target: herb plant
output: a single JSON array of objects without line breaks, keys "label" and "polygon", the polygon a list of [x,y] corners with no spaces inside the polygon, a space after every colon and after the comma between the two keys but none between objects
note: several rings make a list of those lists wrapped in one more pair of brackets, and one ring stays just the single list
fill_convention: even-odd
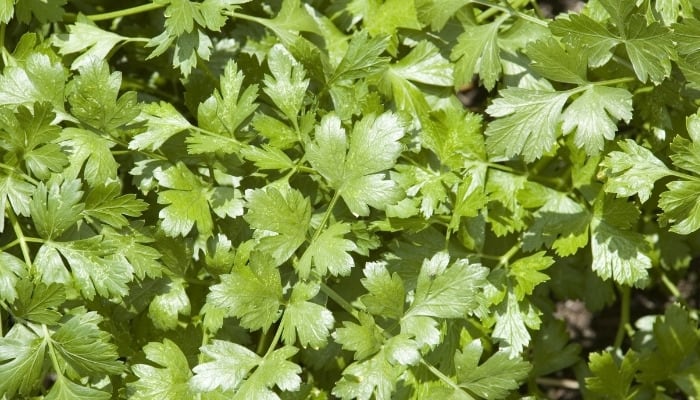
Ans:
[{"label": "herb plant", "polygon": [[[692,275],[691,262],[700,253],[700,115],[697,111],[700,82],[700,3],[690,0],[591,0],[580,10],[545,18],[536,2],[476,0],[212,0],[94,1],[72,0],[0,0],[0,307],[0,397],[60,399],[487,399],[546,398],[553,384],[566,386],[586,399],[667,399],[700,397],[700,345],[696,293],[684,297],[677,284]],[[616,332],[585,348],[571,338],[555,308],[574,298],[595,314],[619,309]],[[631,315],[635,297],[658,292],[667,303],[644,315]],[[466,109],[454,93],[475,85],[487,95]]]}]

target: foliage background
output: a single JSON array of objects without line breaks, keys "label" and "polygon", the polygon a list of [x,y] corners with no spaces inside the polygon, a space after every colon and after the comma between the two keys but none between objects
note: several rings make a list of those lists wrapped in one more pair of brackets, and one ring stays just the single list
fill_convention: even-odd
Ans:
[{"label": "foliage background", "polygon": [[[700,348],[697,324],[697,270],[700,180],[700,118],[697,114],[700,24],[696,19],[700,5],[692,1],[589,1],[580,13],[564,13],[550,20],[533,1],[391,0],[314,1],[176,0],[132,1],[0,0],[1,73],[0,78],[0,306],[0,394],[3,398],[94,399],[456,398],[695,398],[700,392]],[[578,325],[561,307],[573,304],[612,322]],[[485,98],[466,109],[454,93],[479,89]]]}]

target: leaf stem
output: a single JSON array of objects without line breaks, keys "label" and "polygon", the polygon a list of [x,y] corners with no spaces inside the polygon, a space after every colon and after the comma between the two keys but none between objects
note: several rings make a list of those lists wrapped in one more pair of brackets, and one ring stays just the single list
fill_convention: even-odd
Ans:
[{"label": "leaf stem", "polygon": [[44,335],[44,342],[47,344],[48,348],[49,355],[51,359],[53,367],[57,375],[62,378],[63,374],[60,368],[60,364],[56,356],[51,337],[46,324],[42,324],[42,328]]},{"label": "leaf stem", "polygon": [[30,276],[34,269],[27,241],[24,235],[21,227],[12,207],[8,204],[6,207],[8,217],[10,221],[20,246],[21,251],[23,255],[24,260],[30,271]]},{"label": "leaf stem", "polygon": [[32,177],[24,173],[18,171],[18,168],[2,163],[0,163],[0,168],[3,169],[7,170],[21,177],[28,182],[34,185],[36,185],[40,182],[38,181]]},{"label": "leaf stem", "polygon": [[521,249],[522,245],[521,241],[519,239],[506,253],[499,257],[499,262],[498,266],[501,267],[499,266],[507,267],[510,263],[510,259]]},{"label": "leaf stem", "polygon": [[619,286],[619,290],[621,295],[620,312],[620,319],[613,346],[616,349],[620,349],[625,336],[625,332],[629,323],[630,315],[630,303],[631,291],[629,286]]},{"label": "leaf stem", "polygon": [[359,320],[358,314],[356,309],[352,305],[333,289],[328,286],[325,282],[320,282],[321,291],[325,294],[335,302],[342,308],[351,315],[358,320]]},{"label": "leaf stem", "polygon": [[[133,7],[105,13],[87,15],[86,18],[92,21],[99,21],[110,20],[118,18],[137,14],[155,10],[165,7],[168,3],[157,4],[159,3],[150,3]],[[75,14],[66,14],[64,20],[74,21],[76,18]]]},{"label": "leaf stem", "polygon": [[2,63],[3,68],[8,65],[9,61],[10,55],[5,46],[6,24],[2,23],[1,25],[0,23],[0,51]]},{"label": "leaf stem", "polygon": [[432,365],[428,363],[421,357],[420,363],[426,367],[432,373],[442,381],[456,391],[464,393],[468,399],[474,400],[474,398],[462,388],[458,385],[450,378],[444,374],[438,369]]},{"label": "leaf stem", "polygon": [[677,286],[672,282],[671,281],[666,273],[662,271],[661,274],[661,280],[664,285],[666,288],[677,301],[684,301],[684,299]]},{"label": "leaf stem", "polygon": [[282,329],[281,325],[278,325],[274,336],[266,352],[264,357],[266,357],[274,351],[277,346],[279,342],[281,337]]},{"label": "leaf stem", "polygon": [[471,0],[471,3],[477,4],[492,8],[495,8],[506,12],[512,16],[515,16],[538,25],[546,27],[549,26],[547,22],[539,19],[517,10],[508,4],[507,6],[490,2],[486,0]]},{"label": "leaf stem", "polygon": [[340,192],[336,191],[328,205],[327,209],[324,214],[320,223],[311,240],[311,243],[315,242],[318,239],[330,217],[332,214],[333,209],[338,200],[340,196]]}]

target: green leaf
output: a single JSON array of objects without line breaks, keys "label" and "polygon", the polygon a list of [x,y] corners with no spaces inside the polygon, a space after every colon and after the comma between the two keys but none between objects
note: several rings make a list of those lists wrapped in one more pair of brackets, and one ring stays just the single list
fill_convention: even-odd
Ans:
[{"label": "green leaf", "polygon": [[532,69],[544,77],[551,80],[579,85],[586,84],[587,61],[584,54],[577,49],[567,46],[563,47],[552,36],[548,38],[529,44],[526,51],[527,55],[533,60]]},{"label": "green leaf", "polygon": [[677,233],[686,235],[692,233],[700,228],[700,204],[698,201],[700,186],[700,182],[681,180],[667,183],[668,190],[662,193],[659,200],[659,206],[663,211],[661,218],[662,222],[672,225],[670,231]]},{"label": "green leaf", "polygon": [[637,194],[642,202],[648,200],[654,187],[654,183],[659,179],[671,174],[670,170],[649,150],[637,144],[631,138],[617,143],[622,151],[612,151],[601,164],[606,170],[607,180],[604,187],[606,192],[616,194],[620,196],[631,196]]},{"label": "green leaf", "polygon": [[419,274],[414,299],[410,307],[406,312],[405,317],[420,316],[427,316],[441,318],[463,318],[475,311],[482,301],[479,289],[486,285],[487,269],[478,264],[470,264],[467,260],[461,259],[456,261],[448,268],[449,258],[448,253],[437,253],[430,259],[424,261]]},{"label": "green leaf", "polygon": [[626,398],[630,393],[636,370],[636,365],[638,361],[638,356],[632,352],[628,352],[622,360],[613,357],[612,353],[611,352],[592,353],[589,357],[589,366],[593,376],[585,378],[588,389],[595,393],[614,398]]},{"label": "green leaf", "polygon": [[267,57],[268,66],[272,75],[266,75],[263,81],[265,85],[264,91],[289,120],[296,124],[298,114],[302,107],[309,83],[309,79],[304,79],[306,74],[304,68],[282,45],[279,44],[272,47]]},{"label": "green leaf", "polygon": [[368,12],[363,17],[363,21],[366,29],[372,36],[383,35],[394,35],[399,28],[418,29],[422,28],[418,20],[414,1],[407,2],[400,0],[387,0],[381,3],[370,1],[368,2],[369,8]]},{"label": "green leaf", "polygon": [[496,399],[505,398],[511,391],[516,390],[527,376],[531,366],[520,357],[510,358],[506,352],[497,352],[480,364],[478,363],[482,357],[483,347],[479,339],[475,339],[456,352],[454,358],[458,385],[481,398],[490,399]]},{"label": "green leaf", "polygon": [[517,297],[512,291],[508,291],[506,299],[500,305],[496,310],[496,323],[492,332],[492,336],[501,342],[501,348],[513,357],[519,355],[530,342],[531,336],[527,328],[528,324],[532,322],[529,314],[532,310],[523,309],[526,304],[519,302]]},{"label": "green leaf", "polygon": [[137,101],[136,92],[127,92],[119,96],[122,80],[121,72],[116,71],[110,74],[108,64],[101,59],[89,59],[78,68],[80,74],[72,80],[68,88],[69,93],[68,98],[71,108],[71,114],[78,118],[82,123],[107,132],[111,134],[116,129],[132,123],[140,113],[140,106]]},{"label": "green leaf", "polygon": [[72,273],[74,283],[86,299],[93,299],[96,294],[105,298],[115,297],[120,298],[128,293],[128,282],[132,281],[133,275],[131,266],[115,255],[117,249],[113,248],[109,241],[103,241],[101,237],[95,236],[90,238],[69,242],[58,242],[48,243],[44,245],[58,250],[68,264]]},{"label": "green leaf", "polygon": [[346,276],[350,274],[352,269],[355,265],[354,260],[349,252],[358,250],[357,246],[350,240],[344,238],[346,234],[351,233],[351,228],[349,224],[345,223],[334,223],[324,230],[316,240],[314,240],[304,253],[297,266],[297,270],[303,279],[307,279],[311,271],[312,265],[316,267],[314,270],[321,276],[325,276],[329,271],[332,276]]},{"label": "green leaf", "polygon": [[34,284],[25,280],[17,282],[16,288],[18,296],[17,301],[13,304],[13,308],[12,312],[15,318],[46,324],[55,324],[62,315],[54,309],[61,305],[66,299],[65,288],[59,284],[54,284],[46,285],[42,283]]},{"label": "green leaf", "polygon": [[[32,197],[32,193],[36,191],[33,185],[19,178],[16,173],[12,172],[6,175],[4,171],[0,174],[0,209],[5,210],[10,206],[16,214],[24,216],[29,216],[31,211]],[[5,212],[0,213],[0,233],[4,232]]]},{"label": "green leaf", "polygon": [[52,239],[59,237],[64,231],[73,226],[81,219],[81,214],[84,208],[84,204],[80,202],[83,194],[80,180],[63,180],[59,175],[55,175],[45,184],[42,180],[35,189],[29,208],[36,230],[43,238]]},{"label": "green leaf", "polygon": [[200,347],[203,354],[209,359],[193,368],[196,375],[191,380],[192,387],[200,391],[208,392],[219,388],[225,391],[231,391],[236,390],[248,375],[252,369],[256,367],[261,362],[261,357],[244,347],[234,343],[218,340],[213,340],[211,344]]},{"label": "green leaf", "polygon": [[3,0],[0,4],[0,23],[7,24],[12,18],[14,14],[14,0]]},{"label": "green leaf", "polygon": [[361,281],[362,285],[370,292],[360,298],[369,313],[385,318],[395,319],[398,320],[403,316],[404,312],[405,293],[403,281],[396,273],[390,274],[385,265],[381,263],[376,263],[369,262],[363,270],[365,277]]},{"label": "green leaf", "polygon": [[282,286],[279,272],[270,256],[264,253],[254,252],[251,256],[250,265],[232,269],[230,274],[221,275],[221,283],[212,286],[210,292],[207,296],[207,303],[226,311],[225,315],[240,318],[242,327],[252,330],[262,329],[266,332],[273,323],[279,319],[281,313],[279,309],[282,302]]},{"label": "green leaf", "polygon": [[[243,90],[244,75],[232,59],[226,65],[220,80],[220,89],[216,91],[199,106],[197,117],[201,128],[222,135],[226,138],[235,138],[235,134],[241,126],[253,113],[257,109],[258,105],[255,101],[257,97],[258,85],[251,85]],[[190,148],[195,144],[205,146],[199,142],[202,140],[198,134],[187,138]],[[227,146],[232,147],[231,152],[237,150],[234,142],[229,141]],[[195,153],[206,152],[201,149]]]},{"label": "green leaf", "polygon": [[66,364],[69,371],[78,376],[105,374],[119,374],[123,369],[123,364],[117,360],[118,355],[116,346],[110,343],[110,334],[102,330],[97,325],[104,320],[97,312],[92,311],[74,316],[62,325],[51,337],[53,347],[59,356]]},{"label": "green leaf", "polygon": [[531,162],[541,157],[555,147],[558,136],[562,110],[570,92],[559,92],[513,88],[508,88],[499,92],[503,96],[495,100],[486,110],[491,116],[497,118],[489,124],[485,132],[487,149],[492,158],[510,158],[521,154],[526,162]]},{"label": "green leaf", "polygon": [[117,232],[106,227],[102,232],[104,234],[105,242],[108,242],[110,247],[114,249],[115,253],[123,262],[128,264],[133,272],[140,280],[147,276],[154,278],[162,276],[163,267],[159,260],[162,254],[151,245],[155,240],[135,229],[130,229]]},{"label": "green leaf", "polygon": [[0,339],[0,392],[7,396],[13,397],[18,393],[21,395],[29,395],[40,380],[43,368],[47,343],[44,338],[38,337],[24,328],[23,332],[18,335],[11,335],[14,330],[8,335]]},{"label": "green leaf", "polygon": [[389,400],[401,373],[405,367],[398,365],[392,365],[387,359],[387,355],[384,349],[370,358],[362,361],[355,361],[343,370],[343,377],[338,381],[333,389],[332,394],[343,399],[353,399],[368,400],[372,398],[379,400]]},{"label": "green leaf", "polygon": [[266,170],[278,170],[282,171],[288,169],[292,169],[296,167],[296,164],[282,150],[277,147],[263,144],[261,147],[252,146],[243,148],[241,151],[241,155],[248,160],[253,162],[259,169]]},{"label": "green leaf", "polygon": [[360,325],[353,322],[344,321],[342,328],[337,328],[333,335],[334,340],[338,343],[342,345],[343,349],[355,352],[353,360],[362,360],[378,352],[384,342],[384,338],[381,331],[371,315],[361,312],[358,315]]},{"label": "green leaf", "polygon": [[525,296],[531,295],[535,287],[542,282],[549,280],[549,276],[538,271],[546,269],[552,265],[555,261],[550,257],[545,255],[546,253],[542,251],[526,257],[518,259],[509,266],[508,271],[508,275],[514,279],[517,283],[514,293],[518,301],[523,300]]},{"label": "green leaf", "polygon": [[313,348],[317,348],[325,346],[330,330],[334,325],[334,318],[332,313],[322,305],[309,301],[317,295],[320,289],[320,285],[315,283],[308,283],[300,282],[295,285],[290,299],[285,308],[283,316],[280,324],[282,331],[282,339],[287,345],[291,345],[295,343],[298,337],[300,344],[304,347],[310,346]]},{"label": "green leaf", "polygon": [[381,209],[399,199],[400,193],[394,181],[385,179],[384,171],[393,167],[402,150],[400,141],[404,134],[403,126],[397,116],[391,113],[385,113],[377,117],[370,115],[356,123],[348,140],[339,118],[333,114],[329,114],[324,117],[316,131],[315,141],[308,145],[307,156],[312,165],[340,194],[352,213],[359,216],[369,215],[369,207]]},{"label": "green leaf", "polygon": [[626,21],[623,35],[626,50],[639,80],[645,83],[649,78],[654,84],[659,84],[671,73],[671,60],[675,57],[670,30],[657,22],[648,25],[643,15],[634,14]]},{"label": "green leaf", "polygon": [[452,48],[450,56],[451,60],[456,62],[454,71],[455,77],[455,85],[459,86],[470,83],[474,74],[478,74],[483,82],[484,86],[489,90],[493,89],[502,71],[500,56],[500,50],[497,39],[499,28],[502,22],[495,21],[490,23],[481,25],[464,25],[464,31],[457,39],[457,44]]},{"label": "green leaf", "polygon": [[549,323],[545,324],[543,328],[534,336],[531,347],[533,351],[532,366],[532,376],[545,376],[573,365],[579,361],[579,354],[581,350],[581,346],[577,343],[572,343],[568,333],[564,322],[558,320],[554,320]]},{"label": "green leaf", "polygon": [[523,235],[523,249],[527,251],[537,250],[544,245],[555,250],[558,255],[563,256],[573,255],[588,243],[588,232],[591,215],[587,209],[565,193],[553,190],[537,184],[528,183],[523,190],[518,192],[518,197],[530,200],[538,199],[535,205],[538,209],[532,215],[533,221]]},{"label": "green leaf", "polygon": [[140,119],[146,123],[147,127],[146,131],[135,136],[129,144],[129,149],[136,150],[150,150],[154,151],[161,147],[168,139],[177,134],[192,127],[192,126],[170,103],[162,102],[157,103],[148,103],[142,107]]},{"label": "green leaf", "polygon": [[187,359],[178,346],[172,341],[166,338],[162,342],[149,342],[143,349],[148,360],[157,365],[138,364],[132,365],[131,369],[139,379],[128,385],[134,390],[133,399],[138,400],[156,399],[173,400],[188,398],[193,398],[194,394],[191,390],[189,382],[192,375]]},{"label": "green leaf", "polygon": [[434,152],[439,158],[441,163],[453,169],[461,168],[468,161],[486,161],[486,153],[482,132],[482,120],[480,115],[454,107],[446,110],[441,110],[431,113],[429,120],[422,120],[423,130],[421,137],[423,144]]},{"label": "green leaf", "polygon": [[388,38],[383,36],[377,36],[370,39],[365,32],[352,36],[349,45],[345,54],[336,67],[333,73],[327,79],[329,83],[351,80],[361,78],[376,73],[386,67],[389,61],[389,57],[381,57],[381,54],[385,51],[388,44]]},{"label": "green leaf", "polygon": [[52,172],[60,172],[68,162],[67,156],[55,142],[59,137],[61,129],[52,123],[56,116],[50,103],[35,103],[32,111],[24,106],[19,106],[15,113],[8,112],[0,114],[0,125],[5,125],[0,130],[0,146],[10,152],[6,156],[6,160],[15,163],[23,163],[30,174],[41,179],[47,179]]},{"label": "green leaf", "polygon": [[60,21],[65,13],[62,6],[66,4],[67,0],[54,0],[50,1],[36,0],[28,0],[24,1],[16,1],[16,15],[20,21],[26,24],[32,20],[32,16],[37,19],[40,23],[44,24],[48,22],[53,22]]},{"label": "green leaf", "polygon": [[250,227],[267,233],[259,241],[258,249],[267,252],[272,255],[277,264],[281,264],[292,256],[298,247],[305,241],[307,232],[310,226],[311,216],[310,202],[298,191],[288,186],[280,186],[254,190],[246,193],[248,212],[243,218],[249,223]]},{"label": "green leaf", "polygon": [[169,235],[173,237],[187,235],[195,225],[199,234],[205,236],[211,234],[213,227],[213,222],[209,206],[208,188],[201,182],[199,177],[195,175],[183,163],[180,162],[166,169],[157,169],[153,174],[160,186],[168,189],[159,191],[158,202],[167,206],[159,211],[159,217],[162,221],[162,229]]},{"label": "green leaf", "polygon": [[65,170],[65,175],[72,177],[79,177],[82,170],[82,175],[87,183],[92,187],[99,185],[103,185],[107,182],[117,179],[118,165],[110,149],[114,146],[114,142],[87,130],[76,128],[65,128],[61,133],[61,144],[68,147],[70,150],[69,160],[70,164]]},{"label": "green leaf", "polygon": [[612,49],[620,43],[620,40],[602,24],[583,14],[579,14],[569,13],[557,19],[550,24],[550,28],[553,34],[564,38],[568,44],[575,48],[582,47],[587,56],[590,67],[599,67],[608,62],[613,55]]},{"label": "green leaf", "polygon": [[65,82],[67,77],[67,73],[61,63],[52,61],[47,55],[38,53],[30,53],[21,65],[6,66],[0,78],[0,105],[24,105],[28,106],[40,101],[47,101],[59,109],[63,111]]},{"label": "green leaf", "polygon": [[182,278],[167,278],[162,283],[156,295],[149,304],[148,315],[156,328],[163,330],[172,330],[177,329],[179,322],[179,315],[189,316],[191,309],[190,299],[187,292]]},{"label": "green leaf", "polygon": [[589,86],[584,93],[570,104],[562,116],[562,129],[565,134],[574,133],[574,142],[579,148],[584,148],[589,155],[599,154],[603,149],[606,140],[614,140],[618,120],[629,122],[632,117],[632,94],[624,89],[601,86]]},{"label": "green leaf", "polygon": [[68,26],[68,34],[59,34],[52,37],[52,43],[59,49],[59,53],[63,55],[77,53],[81,53],[71,64],[71,69],[78,69],[89,64],[93,64],[98,60],[106,60],[113,48],[122,42],[127,42],[129,38],[110,32],[101,29],[82,15],[79,15],[77,22]]},{"label": "green leaf", "polygon": [[648,244],[644,239],[643,235],[635,231],[629,230],[629,226],[638,218],[639,212],[634,205],[623,200],[600,200],[602,204],[598,204],[597,208],[591,223],[591,234],[592,268],[603,279],[612,279],[618,283],[628,285],[639,285],[648,275],[647,269],[651,268],[651,260],[647,254]]},{"label": "green leaf", "polygon": [[[27,268],[26,264],[16,257],[6,252],[0,252],[0,299],[5,302],[12,303],[14,302],[18,295],[16,287],[20,279],[27,277]],[[25,300],[22,297],[20,301]]]},{"label": "green leaf", "polygon": [[443,86],[453,86],[453,70],[449,61],[442,56],[438,47],[428,41],[420,41],[408,54],[399,61],[391,65],[390,69],[396,74],[407,80],[430,85]]},{"label": "green leaf", "polygon": [[110,393],[85,386],[79,385],[62,376],[58,376],[56,381],[51,388],[51,389],[44,399],[51,400],[108,400],[112,397]]},{"label": "green leaf", "polygon": [[128,221],[126,216],[133,217],[139,217],[149,206],[143,201],[136,198],[135,194],[131,194],[119,195],[122,190],[120,183],[113,183],[94,187],[87,195],[85,199],[85,205],[82,214],[89,219],[93,219],[109,225],[113,227],[118,228],[128,225]]},{"label": "green leaf", "polygon": [[301,383],[301,379],[299,375],[302,371],[300,366],[288,360],[291,357],[295,355],[298,351],[295,347],[288,346],[284,346],[265,356],[258,365],[258,366],[243,384],[239,388],[234,397],[235,400],[258,399],[273,399],[277,398],[277,394],[270,389],[276,385],[281,391],[295,391],[299,390]]}]

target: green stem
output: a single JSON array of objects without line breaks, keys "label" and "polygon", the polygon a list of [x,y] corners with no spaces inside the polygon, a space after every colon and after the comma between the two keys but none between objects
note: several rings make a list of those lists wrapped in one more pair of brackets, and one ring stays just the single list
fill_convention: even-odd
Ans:
[{"label": "green stem", "polygon": [[0,53],[2,57],[2,67],[7,66],[9,63],[10,55],[5,46],[6,24],[0,24]]},{"label": "green stem", "polygon": [[685,180],[694,181],[699,181],[700,179],[696,176],[688,174],[678,171],[671,170],[670,169],[669,174]]},{"label": "green stem", "polygon": [[501,267],[501,266],[506,267],[510,264],[510,259],[521,249],[522,245],[522,243],[518,240],[506,253],[499,257],[499,262],[498,266]]},{"label": "green stem", "polygon": [[168,3],[159,4],[155,3],[151,3],[133,7],[106,13],[96,14],[86,16],[88,20],[95,21],[99,21],[110,20],[118,18],[137,14],[155,10],[165,7]]},{"label": "green stem", "polygon": [[450,378],[444,374],[438,369],[421,358],[420,363],[426,367],[432,373],[447,385],[454,389],[456,391],[461,392],[465,395],[467,399],[475,399],[465,391]]},{"label": "green stem", "polygon": [[15,234],[19,243],[24,260],[29,269],[30,275],[33,270],[33,265],[32,260],[26,238],[25,237],[16,215],[15,214],[11,206],[8,204],[6,208],[7,214],[13,228]]},{"label": "green stem", "polygon": [[663,283],[666,288],[671,294],[674,297],[678,300],[683,300],[682,294],[680,292],[678,288],[669,278],[666,273],[662,271],[661,276],[662,283]]},{"label": "green stem", "polygon": [[319,238],[321,233],[322,233],[323,229],[330,218],[334,207],[340,197],[340,192],[336,191],[333,196],[328,206],[326,211],[323,216],[321,221],[310,242],[313,243]]},{"label": "green stem", "polygon": [[272,340],[264,357],[266,357],[274,351],[280,341],[282,329],[280,324],[276,330],[275,335]]},{"label": "green stem", "polygon": [[614,348],[620,349],[625,336],[630,317],[630,303],[631,291],[629,286],[620,286],[619,289],[621,293],[620,315],[620,319],[614,343]]},{"label": "green stem", "polygon": [[62,378],[63,374],[60,368],[60,364],[56,356],[52,341],[51,336],[46,325],[42,323],[42,327],[44,335],[44,340],[48,347],[48,351],[52,362],[53,368],[58,376]]},{"label": "green stem", "polygon": [[325,294],[347,312],[354,317],[359,320],[357,312],[353,306],[333,289],[323,282],[320,282],[321,291]]},{"label": "green stem", "polygon": [[548,23],[535,17],[529,15],[514,9],[514,8],[509,5],[504,5],[493,3],[489,1],[485,0],[471,0],[472,3],[482,5],[487,7],[494,8],[501,10],[508,13],[509,15],[518,17],[525,20],[536,24],[542,26],[547,27]]},{"label": "green stem", "polygon": [[26,174],[19,172],[17,167],[15,167],[2,163],[0,163],[0,168],[8,171],[19,176],[28,182],[34,185],[38,185],[39,181],[38,181],[32,177]]}]

